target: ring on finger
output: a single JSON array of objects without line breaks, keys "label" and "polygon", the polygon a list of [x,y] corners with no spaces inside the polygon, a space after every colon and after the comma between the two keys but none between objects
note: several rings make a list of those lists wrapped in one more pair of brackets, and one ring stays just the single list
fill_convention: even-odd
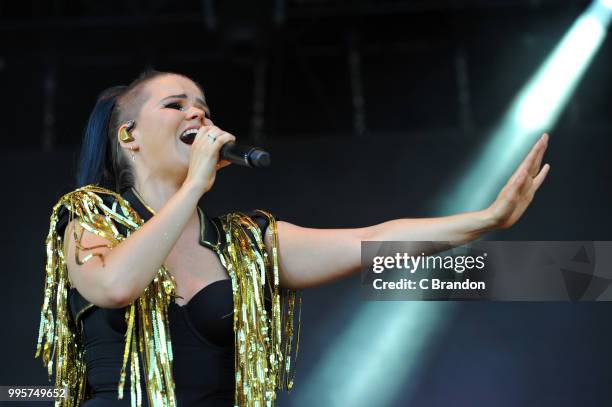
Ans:
[{"label": "ring on finger", "polygon": [[217,137],[212,135],[213,134],[208,134],[208,138],[214,142],[215,142]]}]

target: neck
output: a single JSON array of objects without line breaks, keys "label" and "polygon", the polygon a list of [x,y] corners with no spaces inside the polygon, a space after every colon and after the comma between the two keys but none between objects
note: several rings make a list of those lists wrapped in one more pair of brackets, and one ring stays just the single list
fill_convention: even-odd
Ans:
[{"label": "neck", "polygon": [[150,177],[142,181],[136,178],[134,187],[148,206],[149,206],[157,213],[179,189],[180,185],[173,181],[171,181]]}]

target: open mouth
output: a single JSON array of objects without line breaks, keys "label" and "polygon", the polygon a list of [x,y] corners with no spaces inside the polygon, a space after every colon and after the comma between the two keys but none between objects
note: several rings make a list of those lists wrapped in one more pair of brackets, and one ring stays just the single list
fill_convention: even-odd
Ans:
[{"label": "open mouth", "polygon": [[183,132],[179,137],[181,141],[187,144],[191,145],[193,142],[195,137],[199,130],[198,128],[191,128],[193,129],[188,129]]}]

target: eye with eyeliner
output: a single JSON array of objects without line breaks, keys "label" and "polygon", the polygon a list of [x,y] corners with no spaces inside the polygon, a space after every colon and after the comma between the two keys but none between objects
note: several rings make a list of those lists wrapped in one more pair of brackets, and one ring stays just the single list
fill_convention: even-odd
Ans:
[{"label": "eye with eyeliner", "polygon": [[[185,109],[181,102],[171,102],[164,105],[164,108],[169,108],[184,111]],[[203,110],[205,113],[205,117],[209,119],[211,119],[211,115],[209,111],[206,109],[200,106],[199,108]]]},{"label": "eye with eyeliner", "polygon": [[172,103],[165,104],[164,107],[166,108],[170,108],[178,110],[184,110],[184,109],[180,102],[170,102]]}]

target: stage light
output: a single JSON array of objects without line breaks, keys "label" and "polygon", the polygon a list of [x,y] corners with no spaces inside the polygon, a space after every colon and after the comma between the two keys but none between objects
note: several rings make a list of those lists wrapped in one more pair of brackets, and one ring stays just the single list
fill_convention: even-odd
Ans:
[{"label": "stage light", "polygon": [[307,377],[297,385],[289,401],[294,400],[297,405],[321,405],[331,407],[356,407],[389,406],[400,392],[409,394],[412,386],[418,385],[417,377],[413,380],[407,379],[410,374],[418,371],[427,357],[426,351],[437,330],[444,325],[444,320],[450,316],[454,307],[452,303],[434,302],[390,302],[366,302],[354,316],[353,321],[347,321],[338,327],[339,335],[331,340],[320,361]]},{"label": "stage light", "polygon": [[594,56],[604,40],[612,15],[611,0],[595,0],[583,13],[570,28],[557,46],[531,79],[518,94],[504,117],[482,150],[475,154],[474,163],[465,175],[461,176],[452,194],[445,196],[444,201],[440,208],[440,214],[482,209],[488,206],[534,142],[542,133],[552,129]]},{"label": "stage light", "polygon": [[[427,356],[427,348],[455,311],[455,303],[425,302],[366,302],[357,311],[350,321],[344,321],[338,327],[340,334],[331,339],[320,361],[295,389],[295,405],[355,406],[388,406],[401,392],[408,401],[418,380],[418,372]],[[526,152],[541,133],[552,128],[603,40],[611,17],[612,0],[595,0],[576,21],[538,71],[518,94],[507,113],[481,152],[477,154],[472,167],[461,179],[456,190],[434,204],[438,214],[448,214],[484,208],[492,202],[500,188],[514,170]]]}]

